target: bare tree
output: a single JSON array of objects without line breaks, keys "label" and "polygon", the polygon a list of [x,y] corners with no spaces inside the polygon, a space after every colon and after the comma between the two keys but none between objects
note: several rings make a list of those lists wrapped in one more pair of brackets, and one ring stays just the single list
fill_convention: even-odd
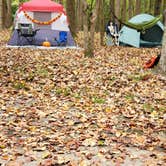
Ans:
[{"label": "bare tree", "polygon": [[113,22],[115,22],[115,18],[113,13],[115,13],[115,0],[110,0],[110,18],[111,16],[110,20]]},{"label": "bare tree", "polygon": [[4,28],[3,27],[3,18],[2,13],[3,15],[2,10],[3,12],[3,8],[2,1],[4,0],[0,0],[0,29]]},{"label": "bare tree", "polygon": [[123,0],[122,3],[122,8],[121,12],[122,18],[121,18],[124,23],[126,21],[126,17],[127,13],[126,10],[127,4],[126,0]]},{"label": "bare tree", "polygon": [[82,30],[83,24],[83,15],[82,17],[83,9],[83,5],[80,0],[76,0],[76,14],[77,18],[76,16],[77,27],[77,31]]},{"label": "bare tree", "polygon": [[129,3],[128,14],[128,15],[130,19],[133,15],[133,11],[134,7],[133,4],[133,0],[129,0],[128,3]]},{"label": "bare tree", "polygon": [[88,10],[90,9],[90,5],[88,4],[86,0],[81,0],[81,1],[83,5],[83,21],[84,37],[84,47],[85,51],[84,52],[85,56],[91,57],[95,54],[93,54],[94,48],[94,42],[95,30],[97,17],[99,9],[100,2],[101,2],[100,0],[96,0],[95,5],[95,6],[92,10]]},{"label": "bare tree", "polygon": [[148,13],[149,9],[149,4],[150,6],[149,0],[147,2],[146,0],[144,1],[145,5],[144,3],[145,7],[144,12],[147,13]]},{"label": "bare tree", "polygon": [[166,0],[163,0],[163,8],[166,9]]},{"label": "bare tree", "polygon": [[166,73],[166,11],[165,9],[164,16],[165,27],[164,31],[163,42],[162,48],[160,61],[159,62],[159,67],[162,71]]},{"label": "bare tree", "polygon": [[154,11],[153,12],[154,6],[154,0],[150,0],[149,11],[149,13],[153,15]]},{"label": "bare tree", "polygon": [[3,0],[3,15],[4,13],[3,18],[3,23],[6,28],[9,28],[12,24],[12,17],[11,4],[11,0]]},{"label": "bare tree", "polygon": [[[120,16],[120,4],[121,0],[116,0],[115,3],[115,14],[118,19]],[[120,24],[118,20],[116,20],[116,22],[119,28],[119,24]]]},{"label": "bare tree", "polygon": [[136,0],[136,9],[135,14],[140,14],[141,10],[141,1],[140,0]]},{"label": "bare tree", "polygon": [[75,0],[73,0],[71,3],[71,0],[67,0],[66,3],[67,14],[68,16],[70,29],[72,34],[72,36],[76,36],[76,21],[75,16],[76,18],[75,7]]},{"label": "bare tree", "polygon": [[105,0],[100,0],[99,13],[99,18],[100,32],[100,45],[104,46],[102,45],[104,45],[104,34],[105,30],[104,25],[105,24],[104,19],[104,4]]},{"label": "bare tree", "polygon": [[162,3],[162,0],[155,0],[154,13],[154,15],[159,15],[160,13],[160,7]]}]

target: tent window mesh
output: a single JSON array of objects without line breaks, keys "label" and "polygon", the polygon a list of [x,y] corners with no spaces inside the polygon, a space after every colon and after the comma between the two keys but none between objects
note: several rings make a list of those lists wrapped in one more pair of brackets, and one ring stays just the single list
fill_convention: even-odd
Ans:
[{"label": "tent window mesh", "polygon": [[[34,12],[34,19],[39,21],[43,22],[51,20],[51,13],[45,12]],[[34,24],[35,26],[34,25],[35,29],[51,29],[51,25],[44,25]]]}]

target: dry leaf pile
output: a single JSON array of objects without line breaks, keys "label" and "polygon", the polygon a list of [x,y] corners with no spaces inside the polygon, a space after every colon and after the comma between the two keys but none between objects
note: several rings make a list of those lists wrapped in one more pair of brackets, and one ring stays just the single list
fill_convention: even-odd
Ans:
[{"label": "dry leaf pile", "polygon": [[[165,142],[166,98],[166,78],[160,75],[156,75],[150,70],[144,70],[143,65],[151,56],[158,53],[159,49],[141,49],[122,47],[96,47],[94,58],[85,58],[82,50],[42,50],[22,48],[16,49],[4,47],[4,41],[2,41],[0,52],[0,163],[10,166],[23,165],[40,166],[63,165],[79,166],[94,165],[132,165],[136,164],[153,165],[163,165],[166,159],[164,154]],[[5,33],[4,31],[1,36]]]}]

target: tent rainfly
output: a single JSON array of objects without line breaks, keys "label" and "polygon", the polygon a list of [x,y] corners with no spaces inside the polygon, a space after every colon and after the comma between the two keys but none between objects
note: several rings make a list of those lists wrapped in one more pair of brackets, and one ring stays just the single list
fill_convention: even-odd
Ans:
[{"label": "tent rainfly", "polygon": [[[18,9],[15,15],[14,27],[14,31],[12,36],[8,43],[10,45],[15,46],[19,46],[32,45],[41,46],[43,42],[48,41],[51,45],[52,46],[57,46],[57,40],[59,40],[61,32],[65,32],[66,34],[66,42],[65,46],[75,46],[75,44],[70,31],[69,28],[66,14],[63,6],[50,0],[32,0],[22,4]],[[24,25],[22,26],[28,25],[30,28],[36,32],[32,40],[32,37],[30,37],[23,35],[23,36],[19,34],[20,25]]]},{"label": "tent rainfly", "polygon": [[[162,38],[164,30],[164,25],[159,21],[152,26],[146,29],[141,31],[127,26],[126,25],[122,27],[122,28],[120,31],[119,41],[120,45],[126,45],[136,47],[153,47],[158,46],[162,44]],[[148,22],[149,21],[154,19],[155,17],[151,15],[147,14],[140,14],[135,16],[129,20],[129,23],[133,23],[133,24],[137,25]]]}]

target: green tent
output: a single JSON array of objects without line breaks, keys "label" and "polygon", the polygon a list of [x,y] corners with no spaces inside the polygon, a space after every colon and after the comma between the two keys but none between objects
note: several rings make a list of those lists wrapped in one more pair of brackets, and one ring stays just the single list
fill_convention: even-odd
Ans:
[{"label": "green tent", "polygon": [[[151,26],[151,27],[141,31],[142,30],[137,30],[137,29],[126,26],[123,26],[121,30],[120,29],[119,41],[120,45],[127,45],[137,47],[153,47],[158,46],[162,44],[162,38],[164,30],[164,26],[159,20],[158,22]],[[152,20],[156,18],[155,17],[151,15],[147,14],[140,14],[135,16],[129,20],[130,21],[128,22],[136,25],[143,24]]]}]

